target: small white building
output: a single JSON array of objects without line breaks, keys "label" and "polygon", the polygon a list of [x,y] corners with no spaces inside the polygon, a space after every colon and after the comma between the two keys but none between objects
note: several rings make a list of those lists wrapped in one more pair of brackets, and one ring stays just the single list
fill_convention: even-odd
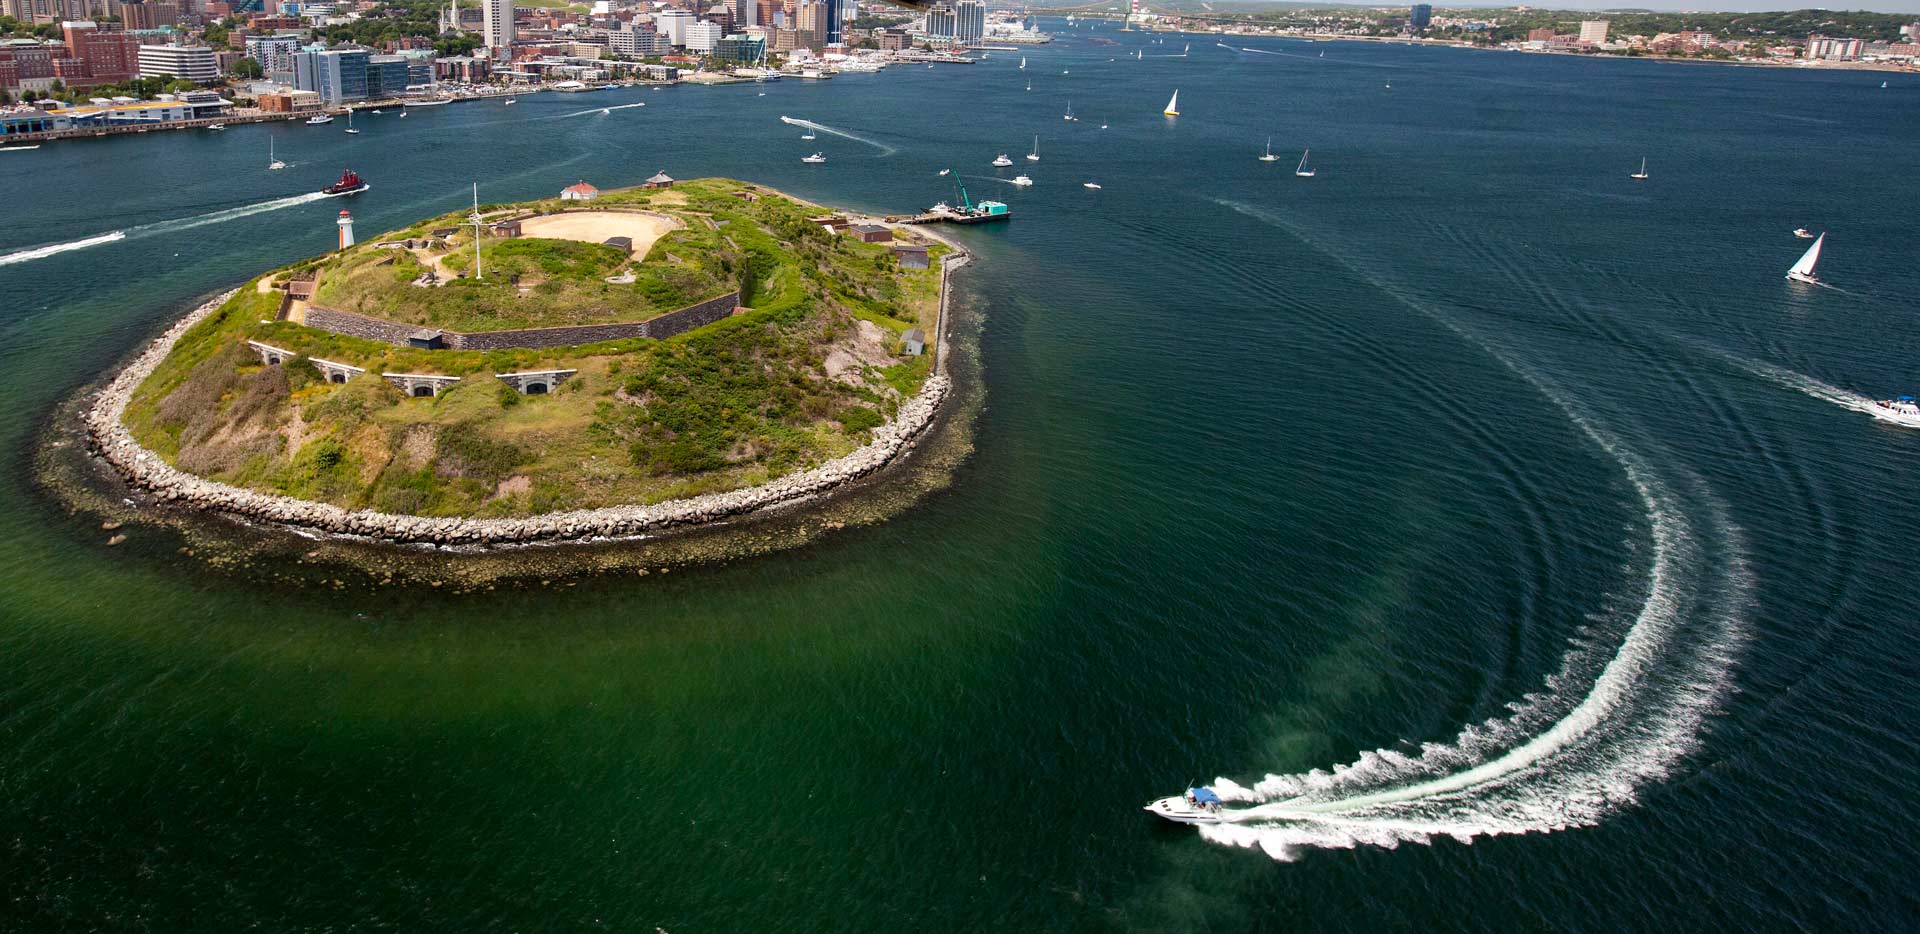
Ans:
[{"label": "small white building", "polygon": [[598,189],[582,180],[574,185],[564,188],[559,195],[561,200],[574,200],[578,201],[591,200],[598,197],[600,193]]}]

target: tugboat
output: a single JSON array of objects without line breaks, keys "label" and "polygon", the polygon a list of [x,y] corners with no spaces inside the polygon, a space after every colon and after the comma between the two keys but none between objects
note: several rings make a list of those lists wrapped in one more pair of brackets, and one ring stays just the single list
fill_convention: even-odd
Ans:
[{"label": "tugboat", "polygon": [[346,170],[336,183],[322,189],[320,193],[326,196],[346,196],[353,195],[366,191],[370,186],[366,183],[353,170]]},{"label": "tugboat", "polygon": [[1191,824],[1218,824],[1226,819],[1222,811],[1222,801],[1210,787],[1188,788],[1183,795],[1167,797],[1154,801],[1143,809],[1173,822]]}]

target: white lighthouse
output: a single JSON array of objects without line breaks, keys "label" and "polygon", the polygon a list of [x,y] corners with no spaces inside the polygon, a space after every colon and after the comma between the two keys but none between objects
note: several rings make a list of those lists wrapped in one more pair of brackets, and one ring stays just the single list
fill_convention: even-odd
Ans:
[{"label": "white lighthouse", "polygon": [[339,214],[337,223],[339,230],[339,249],[344,250],[355,244],[352,219],[348,210],[342,209]]}]

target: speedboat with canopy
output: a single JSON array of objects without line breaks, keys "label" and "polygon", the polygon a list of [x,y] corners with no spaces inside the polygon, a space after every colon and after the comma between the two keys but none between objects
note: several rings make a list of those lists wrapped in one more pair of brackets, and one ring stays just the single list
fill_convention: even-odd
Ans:
[{"label": "speedboat with canopy", "polygon": [[1209,786],[1190,787],[1181,795],[1171,796],[1156,800],[1143,809],[1172,822],[1190,824],[1214,824],[1226,821],[1222,800]]}]

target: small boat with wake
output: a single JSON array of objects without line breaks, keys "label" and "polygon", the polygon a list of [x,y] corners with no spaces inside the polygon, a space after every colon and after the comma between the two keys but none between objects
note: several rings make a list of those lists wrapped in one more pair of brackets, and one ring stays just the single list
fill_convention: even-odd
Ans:
[{"label": "small boat with wake", "polygon": [[1145,806],[1144,810],[1170,821],[1187,824],[1221,824],[1225,819],[1222,799],[1208,786],[1188,788],[1183,794],[1159,799]]},{"label": "small boat with wake", "polygon": [[1816,235],[1804,228],[1797,228],[1792,232],[1796,238],[1803,239],[1814,239]]},{"label": "small boat with wake", "polygon": [[1891,400],[1876,400],[1873,404],[1875,409],[1872,413],[1876,418],[1909,427],[1920,428],[1920,406],[1912,395],[1903,395]]},{"label": "small boat with wake", "polygon": [[320,190],[321,194],[329,197],[354,195],[368,190],[370,186],[352,170],[346,170],[337,182]]}]

